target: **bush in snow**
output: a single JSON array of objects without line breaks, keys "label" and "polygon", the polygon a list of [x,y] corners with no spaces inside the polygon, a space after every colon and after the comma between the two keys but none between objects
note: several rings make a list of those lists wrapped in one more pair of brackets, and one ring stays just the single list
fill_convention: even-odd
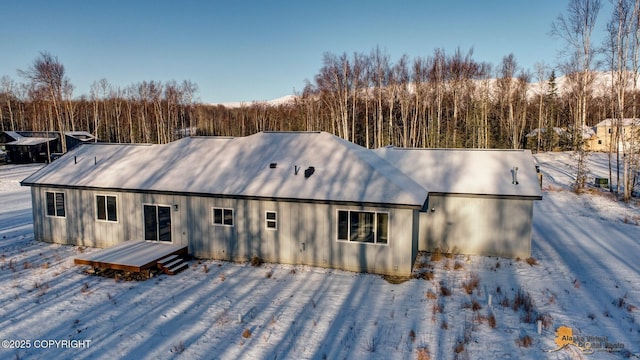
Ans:
[{"label": "bush in snow", "polygon": [[534,305],[533,300],[528,292],[524,291],[521,287],[516,292],[512,305],[512,309],[515,311],[522,308],[525,312],[529,312],[534,310]]},{"label": "bush in snow", "polygon": [[438,261],[442,259],[443,255],[443,254],[440,248],[436,248],[431,254],[430,260],[433,261]]},{"label": "bush in snow", "polygon": [[493,329],[496,328],[496,320],[495,315],[491,312],[488,317],[488,322],[489,326]]},{"label": "bush in snow", "polygon": [[469,279],[463,282],[462,285],[463,288],[467,294],[472,294],[474,290],[478,287],[480,279],[479,278],[476,274],[471,274]]},{"label": "bush in snow", "polygon": [[440,281],[440,291],[441,295],[446,296],[450,296],[452,293],[453,292],[449,289],[444,281]]},{"label": "bush in snow", "polygon": [[430,354],[428,348],[426,347],[420,347],[416,349],[417,360],[431,360]]},{"label": "bush in snow", "polygon": [[173,353],[180,354],[184,352],[185,348],[183,341],[180,341],[180,342],[172,347],[171,352]]},{"label": "bush in snow", "polygon": [[518,339],[516,340],[516,344],[521,347],[529,347],[532,345],[533,339],[528,335],[523,335]]},{"label": "bush in snow", "polygon": [[259,257],[257,256],[253,256],[251,260],[251,265],[255,267],[258,267],[262,265],[263,264],[263,260]]}]

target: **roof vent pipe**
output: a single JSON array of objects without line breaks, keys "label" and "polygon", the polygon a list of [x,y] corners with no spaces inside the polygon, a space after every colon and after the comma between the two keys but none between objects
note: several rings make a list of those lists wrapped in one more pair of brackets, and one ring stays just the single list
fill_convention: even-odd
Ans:
[{"label": "roof vent pipe", "polygon": [[313,166],[311,166],[306,169],[304,173],[305,178],[308,178],[314,173],[315,169]]},{"label": "roof vent pipe", "polygon": [[517,177],[518,167],[514,167],[511,172],[512,172],[512,184],[517,185],[519,184]]},{"label": "roof vent pipe", "polygon": [[297,175],[300,169],[300,167],[296,165],[294,165],[294,175]]},{"label": "roof vent pipe", "polygon": [[74,164],[77,164],[77,158],[78,157],[74,156]]}]

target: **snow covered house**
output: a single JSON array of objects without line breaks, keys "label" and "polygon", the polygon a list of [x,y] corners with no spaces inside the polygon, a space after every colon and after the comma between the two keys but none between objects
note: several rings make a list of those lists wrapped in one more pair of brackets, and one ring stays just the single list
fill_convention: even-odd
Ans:
[{"label": "snow covered house", "polygon": [[256,255],[267,261],[334,267],[348,270],[409,275],[417,249],[417,229],[414,225],[427,196],[422,187],[371,151],[326,133],[284,133],[272,132],[237,138],[187,138],[165,145],[123,145],[101,144],[80,146],[23,181],[23,185],[32,186],[35,237],[39,240],[98,247],[108,247],[126,240],[164,241],[189,246],[190,253],[197,257],[244,261]]},{"label": "snow covered house", "polygon": [[639,146],[640,142],[640,119],[635,118],[613,119],[609,118],[604,120],[603,120],[594,126],[596,137],[589,143],[591,151],[599,151],[606,152],[616,149],[615,136],[616,128],[619,128],[621,133],[619,137],[617,146],[620,150],[629,149],[634,146]]},{"label": "snow covered house", "polygon": [[[7,157],[7,162],[12,163],[48,162],[51,158],[52,153],[62,153],[62,145],[60,132],[46,131],[5,131],[0,134],[0,145],[6,149]],[[85,142],[95,142],[95,137],[91,134],[84,131],[70,131],[64,133],[66,143],[69,150]]]},{"label": "snow covered house", "polygon": [[[529,133],[524,136],[527,138],[527,148],[535,150],[537,149],[538,137],[540,137],[542,148],[547,149],[552,148],[553,151],[569,150],[574,148],[573,141],[572,139],[574,132],[573,128],[552,127],[548,133],[547,128],[543,127],[534,129]],[[593,144],[597,142],[596,132],[593,127],[583,126],[581,131],[583,140],[587,150],[593,150],[594,148]]]},{"label": "snow covered house", "polygon": [[[186,138],[164,145],[98,144],[80,146],[24,180],[21,185],[31,186],[35,235],[37,240],[67,244],[101,247],[109,247],[127,240],[157,241],[187,246],[195,257],[243,261],[258,256],[266,261],[310,265],[393,275],[409,275],[419,248],[426,248],[420,232],[430,228],[422,222],[434,219],[431,207],[440,213],[429,192],[441,189],[425,186],[431,181],[442,183],[455,179],[453,171],[461,171],[457,177],[478,176],[469,169],[485,171],[476,166],[467,169],[451,168],[451,174],[433,174],[398,170],[396,161],[385,161],[385,152],[404,152],[390,149],[371,151],[325,132],[265,132],[239,138],[205,137]],[[482,229],[501,239],[496,246],[508,246],[507,250],[486,253],[516,256],[529,256],[531,212],[522,204],[523,212],[517,213],[530,228],[517,231],[506,229]],[[518,176],[522,185],[513,185],[506,195],[513,196],[536,180],[530,153],[523,153],[522,162],[502,161],[501,176],[509,177],[513,164],[523,168]],[[447,232],[467,237],[466,230],[454,232],[449,225]],[[501,207],[505,217],[519,211]],[[462,249],[474,249],[483,254],[484,248],[458,247]],[[527,202],[539,195],[539,191],[532,197],[522,196]],[[500,230],[511,231],[506,235],[495,235]],[[476,197],[466,196],[469,202],[478,201]],[[460,201],[456,206],[466,207]]]}]

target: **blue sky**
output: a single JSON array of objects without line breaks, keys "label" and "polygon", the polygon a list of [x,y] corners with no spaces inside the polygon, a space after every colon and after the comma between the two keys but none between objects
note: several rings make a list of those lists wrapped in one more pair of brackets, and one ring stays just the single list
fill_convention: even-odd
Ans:
[{"label": "blue sky", "polygon": [[[504,56],[513,53],[520,67],[533,71],[535,62],[556,65],[557,51],[564,43],[549,36],[550,24],[560,14],[566,12],[567,0],[511,0],[387,1],[377,0],[343,1],[335,0],[313,1],[204,1],[184,0],[124,1],[120,0],[100,1],[39,1],[23,0],[2,2],[0,25],[0,76],[7,75],[17,81],[22,81],[16,70],[25,69],[45,50],[58,57],[75,87],[74,96],[88,95],[91,83],[105,77],[112,85],[123,87],[142,81],[190,80],[198,85],[199,101],[215,103],[238,101],[267,100],[302,91],[306,80],[312,80],[322,65],[323,53],[368,53],[378,45],[394,62],[404,54],[412,58],[430,56],[437,47],[452,54],[458,46],[465,52],[473,47],[475,61],[488,61],[496,67]],[[599,32],[603,32],[605,22],[610,16],[606,1],[602,1]]]}]

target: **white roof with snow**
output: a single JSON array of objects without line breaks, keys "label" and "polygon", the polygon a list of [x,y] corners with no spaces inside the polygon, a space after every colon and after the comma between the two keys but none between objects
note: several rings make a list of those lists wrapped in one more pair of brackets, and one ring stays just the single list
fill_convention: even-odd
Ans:
[{"label": "white roof with snow", "polygon": [[613,125],[611,124],[617,125],[615,124],[620,124],[620,126],[639,126],[640,128],[640,119],[636,118],[632,118],[614,119],[609,118],[599,122],[599,123],[594,126],[599,127],[604,126],[609,127]]},{"label": "white roof with snow", "polygon": [[[288,199],[423,206],[427,195],[423,187],[371,151],[325,132],[267,132],[239,138],[202,137],[185,138],[165,145],[86,144],[78,147],[23,181],[23,185],[118,189],[137,191],[155,191],[245,197]],[[305,170],[314,166],[314,173],[306,179]]]},{"label": "white roof with snow", "polygon": [[68,131],[64,133],[66,134],[65,135],[77,138],[78,139],[84,141],[94,141],[96,137],[92,134],[88,132],[84,131]]},{"label": "white roof with snow", "polygon": [[[537,128],[533,130],[529,133],[524,136],[528,137],[534,137],[541,133],[544,134],[547,132],[547,127],[542,127],[544,128]],[[567,133],[567,130],[564,129],[559,127],[553,127],[552,130],[554,132],[558,135],[563,135]]]},{"label": "white roof with snow", "polygon": [[[386,159],[400,170],[414,179],[430,193],[464,194],[483,195],[528,197],[541,198],[541,192],[531,150],[492,150],[460,149],[411,149],[391,147],[386,147],[374,150],[377,154]],[[514,185],[514,171],[517,167],[516,183]]]},{"label": "white roof with snow", "polygon": [[5,131],[5,133],[15,140],[4,145],[16,145],[27,146],[40,144],[55,140],[55,138],[49,137],[30,137],[24,136],[14,131]]},{"label": "white roof with snow", "polygon": [[[596,133],[593,128],[586,125],[582,127],[582,139],[590,139],[596,136]],[[558,127],[553,127],[553,130],[557,135],[571,137],[572,135],[572,128],[567,129]],[[534,137],[541,133],[545,134],[548,128],[536,128],[529,133],[524,136],[529,137]]]}]

